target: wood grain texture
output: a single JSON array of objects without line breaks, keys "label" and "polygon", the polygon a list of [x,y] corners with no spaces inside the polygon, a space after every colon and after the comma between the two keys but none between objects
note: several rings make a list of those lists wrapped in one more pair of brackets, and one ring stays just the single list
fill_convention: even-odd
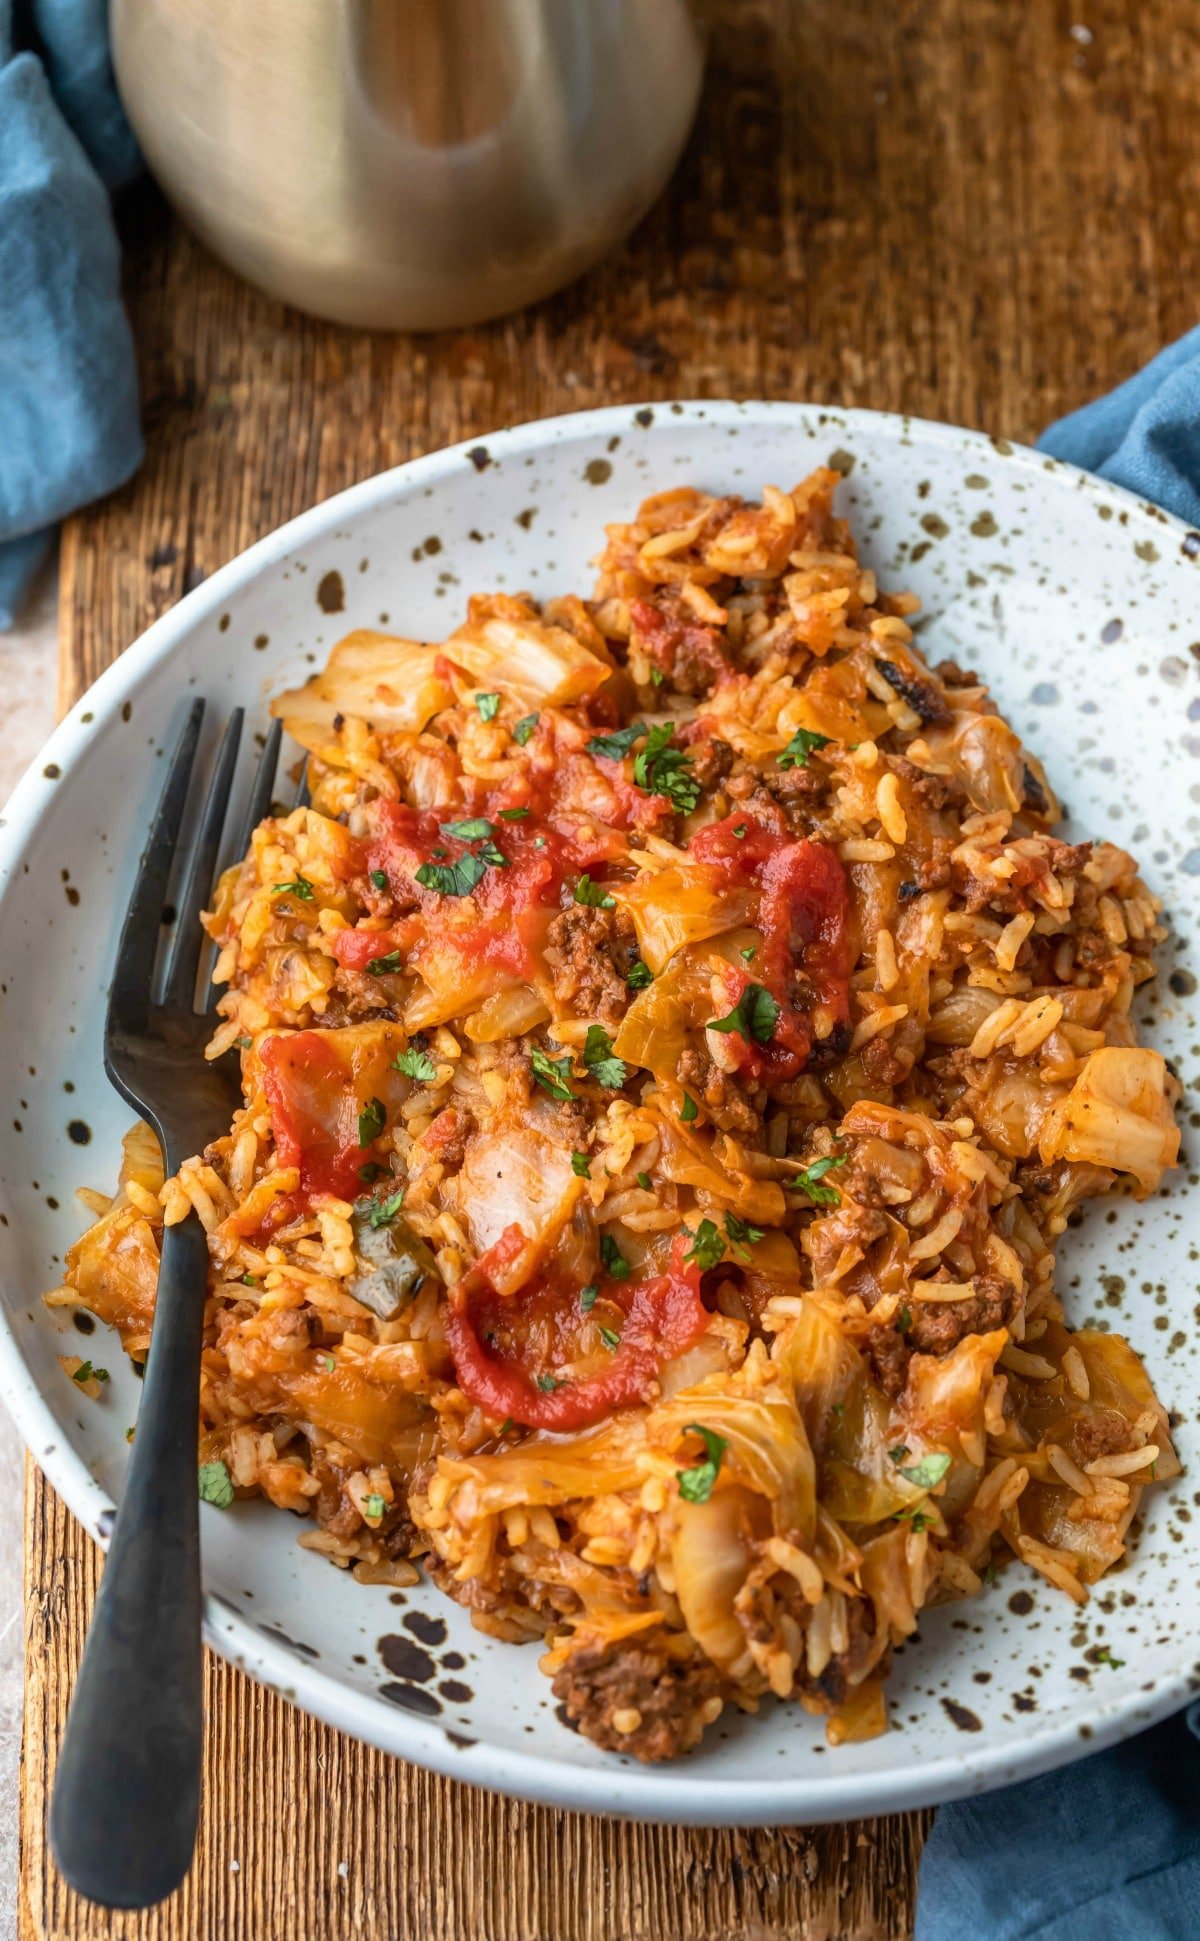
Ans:
[{"label": "wood grain texture", "polygon": [[[560,297],[492,326],[423,339],[344,332],[282,309],[223,272],[145,191],[125,209],[131,305],[142,361],[148,460],[130,487],[67,523],[62,548],[62,702],[66,706],[135,635],[214,569],[288,517],[342,487],[425,450],[539,415],[618,400],[721,395],[807,398],[947,418],[1027,440],[1049,419],[1118,381],[1195,320],[1200,257],[1200,12],[1182,0],[759,0],[710,0],[713,57],[701,120],[676,181],[625,249]],[[177,1901],[146,1917],[109,1920],[82,1907],[53,1875],[42,1840],[48,1785],[96,1576],[95,1551],[38,1478],[27,1493],[27,1693],[21,1941],[342,1941],[342,1937],[470,1937],[470,1941],[677,1941],[795,1936],[814,1941],[908,1936],[923,1817],[766,1835],[636,1828],[522,1807],[418,1773],[306,1720],[220,1663],[210,1663],[207,1797],[198,1863]]]},{"label": "wood grain texture", "polygon": [[54,1759],[98,1577],[99,1552],[31,1467],[26,1508],[26,1698],[20,1941],[338,1941],[618,1941],[768,1941],[768,1937],[803,1936],[809,1941],[898,1941],[909,1933],[912,1884],[925,1826],[920,1814],[817,1829],[747,1832],[649,1827],[526,1806],[439,1778],[367,1748],[302,1715],[210,1654],[206,1662],[207,1760],[198,1857],[179,1895],[145,1916],[107,1916],[69,1892],[53,1868],[42,1837]]}]

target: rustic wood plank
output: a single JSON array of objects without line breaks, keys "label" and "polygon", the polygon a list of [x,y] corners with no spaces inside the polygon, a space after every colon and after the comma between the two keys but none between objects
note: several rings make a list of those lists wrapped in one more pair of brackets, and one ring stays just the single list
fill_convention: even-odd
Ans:
[{"label": "rustic wood plank", "polygon": [[[524,1806],[425,1773],[363,1747],[301,1715],[214,1657],[207,1660],[208,1752],[198,1862],[177,1898],[146,1916],[101,1916],[63,1887],[38,1838],[56,1744],[98,1574],[97,1551],[39,1478],[27,1501],[27,1640],[30,1668],[26,1735],[22,1941],[99,1941],[343,1941],[343,1937],[479,1937],[493,1941],[759,1941],[766,1936],[898,1938],[908,1932],[908,1894],[922,1835],[920,1816],[774,1833],[654,1828]],[[279,1821],[274,1802],[288,1802]]]},{"label": "rustic wood plank", "polygon": [[[141,355],[149,456],[130,487],[69,522],[63,537],[61,694],[66,706],[136,634],[212,570],[289,516],[339,488],[425,450],[531,417],[619,399],[704,395],[799,397],[939,416],[1020,438],[1126,374],[1193,321],[1200,224],[1200,14],[1183,0],[907,0],[711,0],[713,56],[701,122],[674,185],[626,248],[574,288],[514,320],[438,337],[394,338],[338,330],[287,311],[228,276],[144,191],[125,210],[131,304]],[[27,1503],[27,1712],[21,1924],[22,1941],[316,1941],[357,1934],[560,1941],[790,1936],[816,1941],[908,1935],[923,1815],[826,1829],[737,1834],[630,1827],[498,1801],[373,1754],[297,1714],[217,1661],[209,1664],[206,1801],[198,1862],[183,1892],[165,1910],[107,1921],[65,1891],[46,1858],[42,1831],[54,1754],[97,1576],[95,1550],[38,1478]]]}]

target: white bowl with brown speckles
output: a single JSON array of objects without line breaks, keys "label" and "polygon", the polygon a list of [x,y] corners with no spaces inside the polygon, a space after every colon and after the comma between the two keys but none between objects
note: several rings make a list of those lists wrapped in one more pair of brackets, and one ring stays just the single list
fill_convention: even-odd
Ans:
[{"label": "white bowl with brown speckles", "polygon": [[[139,1388],[117,1346],[40,1303],[82,1221],[76,1187],[111,1188],[128,1112],[104,1081],[100,1046],[107,980],[137,856],[185,702],[203,692],[213,725],[236,701],[262,729],[267,695],[304,677],[348,627],[380,625],[431,639],[451,630],[471,589],[586,590],[602,529],[651,491],[684,484],[752,494],[831,460],[847,476],[840,500],[882,582],[922,596],[921,645],[980,669],[1074,813],[1072,828],[1132,847],[1175,924],[1144,1028],[1188,1083],[1200,1050],[1190,953],[1200,887],[1200,537],[1131,497],[1035,454],[964,431],[892,417],[778,404],[697,403],[615,408],[534,424],[413,462],[315,508],[214,575],[138,640],[67,717],[12,799],[0,838],[0,1078],[7,1103],[0,1143],[0,1369],[5,1399],[49,1480],[101,1541],[121,1489]],[[1060,1283],[1074,1319],[1121,1327],[1144,1355],[1164,1402],[1179,1412],[1184,1478],[1154,1496],[1127,1563],[1081,1611],[1015,1564],[974,1602],[932,1611],[898,1658],[889,1691],[893,1730],[871,1743],[827,1750],[821,1723],[788,1705],[723,1719],[696,1754],[659,1769],[600,1753],[560,1723],[536,1656],[474,1633],[464,1612],[424,1584],[395,1602],[296,1547],[297,1524],[263,1505],[202,1513],[208,1641],[251,1674],[347,1732],[454,1777],[561,1806],[722,1825],[812,1822],[915,1806],[1011,1782],[1135,1731],[1183,1701],[1197,1683],[1200,1520],[1192,1512],[1197,1456],[1197,1203],[1183,1170],[1156,1200],[1094,1205],[1061,1246]],[[72,1351],[98,1355],[113,1372],[99,1404],[73,1390],[56,1357]]]}]

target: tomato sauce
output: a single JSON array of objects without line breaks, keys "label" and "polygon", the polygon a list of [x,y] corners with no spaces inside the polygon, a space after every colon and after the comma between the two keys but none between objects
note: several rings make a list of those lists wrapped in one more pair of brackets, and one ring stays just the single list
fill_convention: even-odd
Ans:
[{"label": "tomato sauce", "polygon": [[798,971],[837,1025],[848,1023],[850,1012],[850,897],[842,862],[828,845],[796,838],[745,813],[734,814],[695,833],[688,850],[697,861],[720,870],[729,881],[756,886],[761,891],[756,925],[763,939],[756,958],[746,969],[731,965],[722,973],[732,1011],[751,982],[759,984],[773,995],[780,1009],[770,1041],[761,1045],[734,1031],[729,1038],[738,1049],[739,1069],[766,1083],[786,1081],[803,1070],[813,1049],[814,1035],[808,1008],[796,1002],[795,982]]},{"label": "tomato sauce", "polygon": [[706,675],[714,686],[735,671],[722,649],[717,630],[688,616],[685,609],[674,612],[664,611],[662,606],[643,600],[634,600],[630,606],[630,616],[640,642],[656,667],[668,678],[690,686],[699,675]]},{"label": "tomato sauce", "polygon": [[[462,959],[464,977],[475,981],[481,968],[493,968],[501,982],[537,979],[549,914],[562,907],[564,883],[627,856],[626,831],[651,829],[672,813],[669,801],[638,789],[625,775],[622,763],[586,753],[587,729],[565,728],[561,739],[552,728],[537,727],[520,771],[495,789],[474,789],[472,801],[425,810],[381,799],[369,806],[367,833],[354,842],[353,875],[382,874],[401,913],[385,930],[345,929],[332,934],[328,947],[342,966],[360,972],[396,951],[400,967],[420,972],[423,952]],[[472,855],[485,861],[489,844],[501,852],[505,863],[488,863],[482,878],[460,897],[418,884],[417,871],[428,862],[448,867]],[[474,841],[445,834],[445,826],[477,818],[492,824],[492,836]]]},{"label": "tomato sauce", "polygon": [[[351,1201],[362,1189],[360,1170],[370,1159],[375,1140],[359,1144],[359,1115],[368,1098],[360,1098],[353,1069],[333,1041],[335,1035],[316,1031],[303,1031],[267,1038],[260,1053],[277,1155],[282,1165],[299,1167],[299,1199],[305,1203],[324,1194]],[[297,1210],[294,1203],[288,1206],[289,1215]]]},{"label": "tomato sauce", "polygon": [[[419,969],[422,950],[431,948],[460,957],[466,966],[489,965],[507,978],[532,978],[545,928],[545,913],[558,908],[563,881],[574,869],[573,847],[548,822],[532,816],[511,822],[496,819],[492,837],[473,841],[445,834],[444,824],[467,821],[484,812],[459,806],[424,812],[396,802],[377,802],[372,809],[373,828],[360,844],[363,871],[385,874],[392,895],[408,912],[385,930],[342,930],[333,935],[329,946],[340,964],[360,972],[396,950],[402,967]],[[462,896],[425,887],[415,879],[425,863],[448,868],[492,846],[504,856],[504,863],[488,862],[481,878]]]},{"label": "tomato sauce", "polygon": [[573,845],[595,861],[627,853],[622,836],[629,832],[651,832],[673,814],[672,804],[663,796],[639,788],[626,771],[626,758],[590,753],[586,744],[610,731],[604,726],[582,729],[567,727],[542,751],[529,774],[530,803],[541,814],[574,831]]},{"label": "tomato sauce", "polygon": [[496,1293],[492,1280],[528,1242],[519,1227],[508,1228],[454,1292],[444,1321],[459,1388],[488,1415],[538,1429],[566,1432],[587,1428],[616,1410],[645,1402],[664,1363],[690,1346],[707,1325],[709,1317],[700,1296],[700,1270],[683,1259],[689,1235],[676,1236],[665,1272],[631,1284],[603,1280],[596,1295],[597,1310],[623,1318],[619,1344],[604,1369],[579,1381],[558,1381],[550,1371],[580,1354],[579,1340],[590,1320],[580,1306],[581,1289],[551,1276],[537,1277],[509,1298]]}]

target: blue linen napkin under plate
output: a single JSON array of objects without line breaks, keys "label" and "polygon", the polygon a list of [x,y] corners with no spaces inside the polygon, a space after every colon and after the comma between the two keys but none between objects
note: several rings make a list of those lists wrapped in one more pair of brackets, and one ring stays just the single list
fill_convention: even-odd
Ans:
[{"label": "blue linen napkin under plate", "polygon": [[[1038,1778],[939,1811],[921,1863],[915,1941],[1187,1941],[1200,1936],[1200,1715],[1198,1704],[1129,1741]],[[1197,327],[1115,391],[1054,424],[1043,436],[1038,448],[1123,486],[1200,528],[1200,333]]]},{"label": "blue linen napkin under plate", "polygon": [[125,482],[142,460],[134,345],[121,301],[119,248],[108,196],[136,175],[141,160],[116,96],[109,60],[106,0],[0,0],[0,630],[10,626],[58,522],[65,514]]}]

